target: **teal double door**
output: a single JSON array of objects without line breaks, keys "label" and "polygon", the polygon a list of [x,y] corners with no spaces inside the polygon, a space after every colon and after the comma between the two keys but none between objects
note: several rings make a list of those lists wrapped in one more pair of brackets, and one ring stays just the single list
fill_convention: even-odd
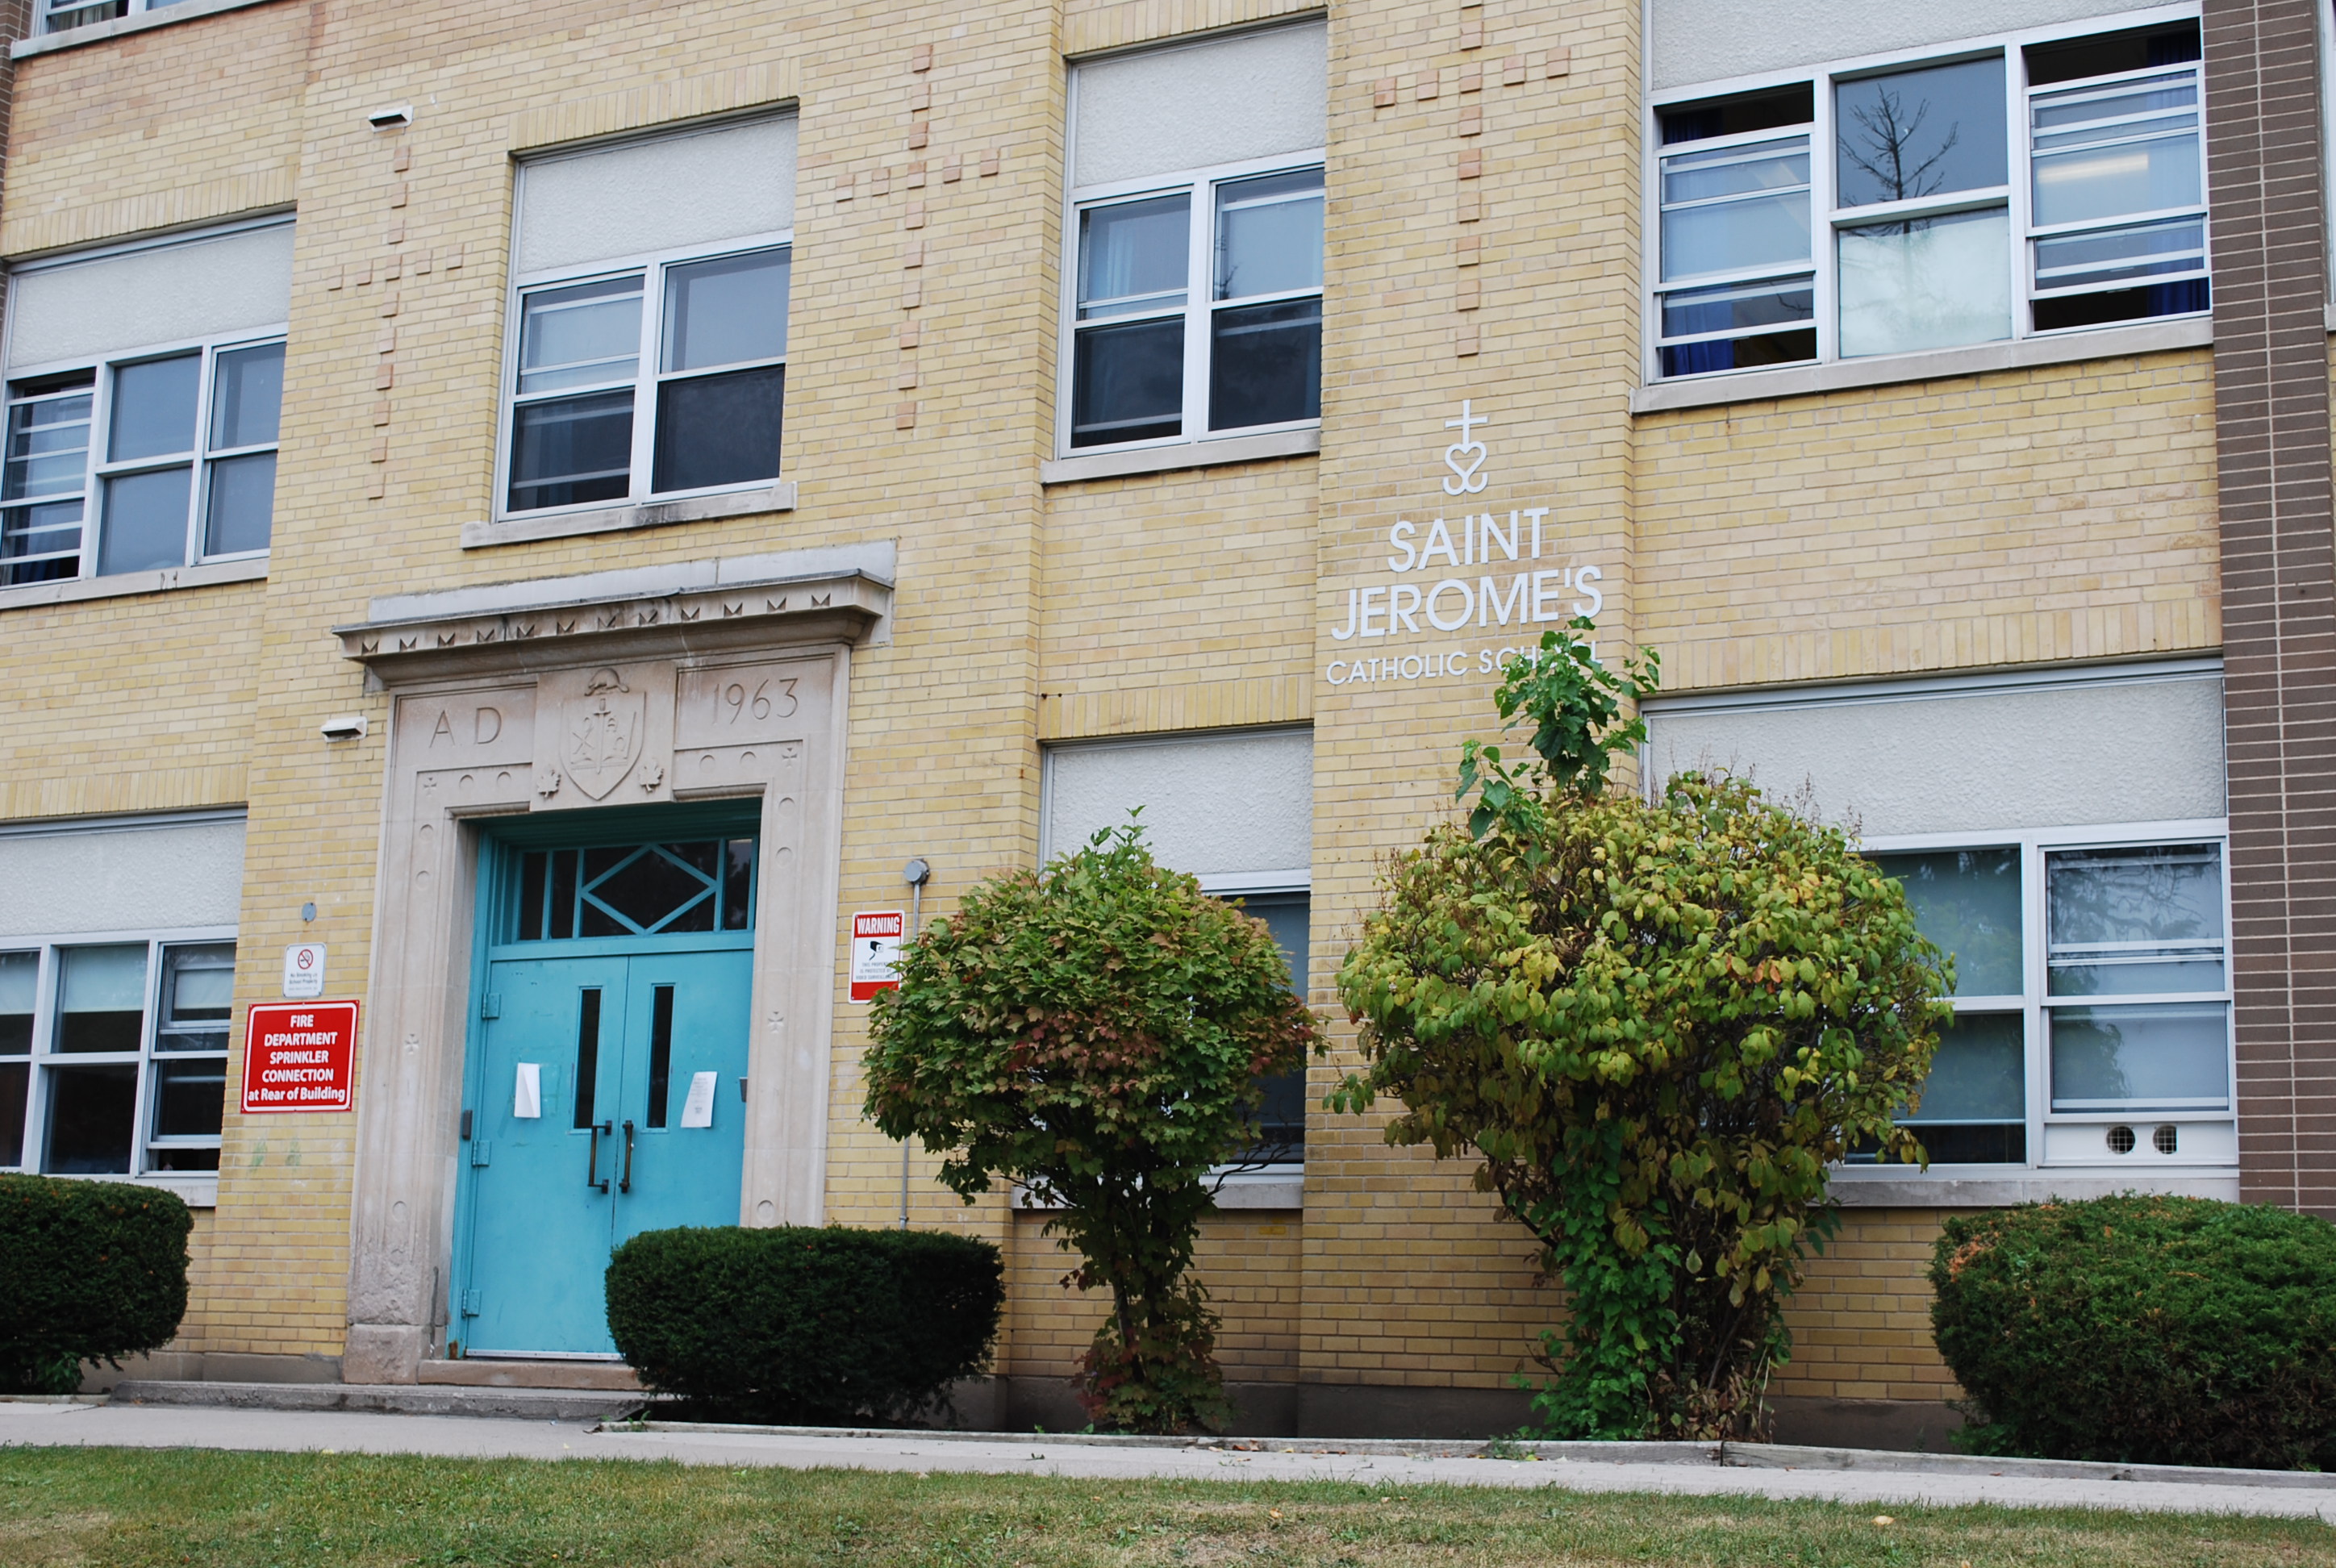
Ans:
[{"label": "teal double door", "polygon": [[[551,868],[569,858],[569,885],[547,890],[530,870],[526,887],[538,904],[555,894],[570,901],[564,926],[538,920],[485,949],[466,1077],[450,1334],[465,1356],[615,1356],[605,1315],[604,1274],[612,1249],[638,1232],[676,1226],[737,1224],[742,1184],[753,932],[748,899],[724,881],[746,874],[680,844],[649,848],[596,885],[594,851],[553,852]],[[729,892],[730,920],[719,906],[693,917],[684,870],[706,860],[713,896]],[[649,928],[585,936],[613,924]],[[751,842],[738,859],[751,868]]]}]

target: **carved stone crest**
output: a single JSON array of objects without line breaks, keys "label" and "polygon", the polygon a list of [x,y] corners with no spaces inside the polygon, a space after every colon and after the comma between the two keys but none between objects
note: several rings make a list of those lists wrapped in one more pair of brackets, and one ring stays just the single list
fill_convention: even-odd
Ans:
[{"label": "carved stone crest", "polygon": [[670,661],[646,660],[618,665],[572,667],[542,672],[538,684],[532,809],[540,811],[588,807],[626,799],[670,800],[676,675]]},{"label": "carved stone crest", "polygon": [[584,696],[569,699],[562,707],[561,754],[568,781],[592,800],[604,799],[630,773],[642,755],[647,709],[647,693],[628,687],[621,675],[612,667],[596,670],[587,681]]}]

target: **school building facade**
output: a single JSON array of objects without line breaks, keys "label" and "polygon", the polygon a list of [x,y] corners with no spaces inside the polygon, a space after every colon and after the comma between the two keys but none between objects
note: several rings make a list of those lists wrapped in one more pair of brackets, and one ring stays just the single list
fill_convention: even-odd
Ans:
[{"label": "school building facade", "polygon": [[1721,765],[1854,827],[1959,959],[1958,1014],[1920,1115],[1932,1168],[1844,1167],[1845,1229],[1791,1308],[1796,1353],[1774,1388],[1786,1436],[1936,1443],[1955,1390],[1930,1343],[1923,1271],[1942,1216],[1962,1208],[2135,1188],[2336,1210],[2336,822],[2323,0],[1997,0],[1951,9],[1716,0],[1056,0],[1048,5],[354,5],[339,0],[13,0],[5,173],[6,443],[0,513],[0,1167],[155,1183],[196,1206],[192,1303],[179,1340],[140,1375],[219,1380],[609,1385],[599,1270],[624,1235],[671,1223],[952,1225],[1006,1248],[1010,1300],[984,1419],[1056,1425],[1098,1309],[1059,1286],[1066,1261],[1007,1193],[967,1208],[861,1117],[859,948],[1141,807],[1159,856],[1268,918],[1343,1054],[1270,1095],[1270,1158],[1226,1179],[1202,1253],[1245,1425],[1285,1434],[1487,1433],[1512,1427],[1555,1293],[1468,1175],[1319,1105],[1352,1047],[1332,982],[1385,857],[1445,813],[1459,740],[1489,734],[1497,660],[1576,613],[1664,657],[1641,774]]}]

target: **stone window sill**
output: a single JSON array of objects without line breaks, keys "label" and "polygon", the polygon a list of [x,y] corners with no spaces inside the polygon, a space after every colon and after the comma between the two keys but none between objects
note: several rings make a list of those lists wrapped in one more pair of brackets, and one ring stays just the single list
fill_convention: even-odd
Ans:
[{"label": "stone window sill", "polygon": [[1319,453],[1319,427],[1183,443],[1176,445],[1086,454],[1041,463],[1040,483],[1049,485],[1194,469]]},{"label": "stone window sill", "polygon": [[2060,1170],[2014,1169],[1990,1175],[1984,1167],[1968,1166],[1903,1174],[1883,1174],[1868,1167],[1833,1171],[1829,1183],[1830,1200],[1843,1207],[1985,1208],[2057,1199],[2072,1201],[2137,1192],[2239,1201],[2239,1174],[2235,1168],[2151,1173],[2091,1168]]},{"label": "stone window sill", "polygon": [[265,580],[269,566],[265,556],[185,567],[0,588],[0,611],[132,596],[230,583]]},{"label": "stone window sill", "polygon": [[2212,317],[2197,317],[1938,351],[1772,370],[1734,373],[1647,385],[1630,394],[1630,412],[1639,414],[1736,404],[2212,346]]},{"label": "stone window sill", "polygon": [[[1302,1164],[1270,1166],[1229,1172],[1219,1177],[1214,1195],[1218,1211],[1277,1210],[1302,1211],[1304,1204],[1304,1167]],[[1030,1212],[1052,1212],[1059,1206],[1036,1200],[1027,1188],[1017,1186],[1013,1190],[1012,1207]]]},{"label": "stone window sill", "polygon": [[270,2],[267,0],[180,0],[165,7],[16,41],[9,46],[13,61],[59,51]]},{"label": "stone window sill", "polygon": [[752,490],[641,504],[463,523],[460,541],[464,550],[602,533],[621,532],[754,514],[790,511],[796,507],[797,484],[791,480]]}]

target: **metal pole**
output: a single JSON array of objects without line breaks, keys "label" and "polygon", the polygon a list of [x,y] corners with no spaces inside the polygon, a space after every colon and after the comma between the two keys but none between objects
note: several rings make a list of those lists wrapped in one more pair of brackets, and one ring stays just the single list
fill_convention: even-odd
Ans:
[{"label": "metal pole", "polygon": [[[911,861],[905,875],[911,886],[912,901],[910,940],[914,940],[920,929],[920,908],[922,886],[930,874],[928,863],[920,859]],[[910,1168],[910,1149],[908,1136],[901,1139],[902,1154],[900,1177],[899,1227],[904,1231],[909,1228],[909,1214]]]}]

